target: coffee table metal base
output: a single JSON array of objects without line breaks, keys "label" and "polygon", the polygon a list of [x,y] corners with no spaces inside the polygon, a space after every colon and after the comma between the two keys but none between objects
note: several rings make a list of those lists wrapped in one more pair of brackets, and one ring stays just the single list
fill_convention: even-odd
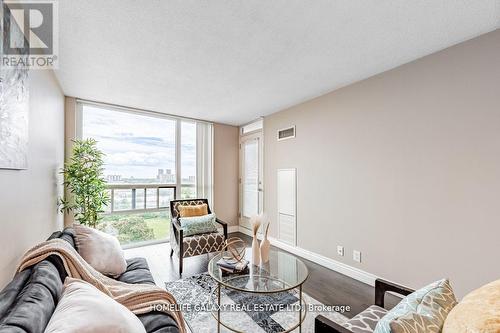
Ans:
[{"label": "coffee table metal base", "polygon": [[[217,322],[217,332],[220,333],[221,327],[222,326],[234,332],[245,333],[245,332],[233,328],[228,325],[230,324],[224,323],[221,319],[221,289],[223,286],[229,289],[234,289],[226,285],[222,285],[219,281],[217,288],[213,291],[217,293],[217,311],[213,311],[212,314]],[[298,289],[299,295],[299,303],[301,307],[299,311],[299,317],[298,321],[295,325],[288,329],[281,333],[286,333],[291,332],[296,329],[299,328],[299,333],[302,332],[302,323],[303,323],[307,313],[307,304],[303,298],[302,285],[301,284],[295,288],[291,288],[288,290]],[[282,291],[271,291],[269,292],[264,292],[266,294],[278,293]],[[235,289],[241,292],[254,293],[250,291]]]}]

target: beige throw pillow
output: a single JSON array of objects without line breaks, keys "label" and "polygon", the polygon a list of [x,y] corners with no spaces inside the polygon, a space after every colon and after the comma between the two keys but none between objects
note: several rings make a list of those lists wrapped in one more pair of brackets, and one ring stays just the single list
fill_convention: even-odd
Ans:
[{"label": "beige throw pillow", "polygon": [[125,333],[132,332],[137,333],[146,332],[143,325],[136,315],[120,304],[88,283],[78,279],[66,278],[63,293],[51,318],[44,333]]},{"label": "beige throw pillow", "polygon": [[471,292],[463,298],[461,302],[451,311],[446,320],[443,329],[442,333],[496,333],[500,332],[500,279],[499,279]]},{"label": "beige throw pillow", "polygon": [[120,275],[126,271],[127,265],[123,251],[116,237],[110,235],[92,228],[87,227],[79,224],[74,224],[75,236],[76,245],[79,253],[85,261],[91,265],[95,269],[101,273],[106,275],[115,277]]}]

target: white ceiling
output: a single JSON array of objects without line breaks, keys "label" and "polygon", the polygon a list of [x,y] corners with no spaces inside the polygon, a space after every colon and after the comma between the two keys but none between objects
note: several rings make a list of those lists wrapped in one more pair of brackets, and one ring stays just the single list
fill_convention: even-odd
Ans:
[{"label": "white ceiling", "polygon": [[65,95],[230,124],[239,125],[376,74],[500,27],[500,0],[258,0],[214,0],[206,1],[184,0],[105,0],[59,0],[60,38],[60,68],[56,73]]}]

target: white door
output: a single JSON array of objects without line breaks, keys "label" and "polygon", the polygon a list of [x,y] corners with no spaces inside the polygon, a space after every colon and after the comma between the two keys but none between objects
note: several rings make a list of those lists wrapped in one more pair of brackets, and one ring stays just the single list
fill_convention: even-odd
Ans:
[{"label": "white door", "polygon": [[240,138],[240,225],[251,230],[250,220],[252,216],[257,215],[262,212],[263,199],[262,176],[262,137],[261,133],[257,133]]}]

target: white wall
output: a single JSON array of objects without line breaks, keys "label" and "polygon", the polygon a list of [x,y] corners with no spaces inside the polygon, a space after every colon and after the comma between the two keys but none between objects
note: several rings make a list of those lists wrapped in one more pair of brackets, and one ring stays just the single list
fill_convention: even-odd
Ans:
[{"label": "white wall", "polygon": [[[449,277],[459,296],[489,281],[500,278],[500,240],[500,29],[488,34],[275,114],[265,118],[265,209],[273,221],[271,232],[276,237],[276,171],[280,168],[297,168],[298,185],[298,246],[377,275],[417,288],[441,277]],[[296,139],[276,142],[276,130],[296,124]],[[362,252],[362,263],[358,264],[351,259],[354,248]],[[336,245],[345,245],[346,257],[339,257],[336,253]]]},{"label": "white wall", "polygon": [[15,268],[24,252],[37,243],[46,239],[53,231],[60,230],[63,224],[62,217],[57,211],[57,197],[62,194],[62,179],[58,173],[63,164],[64,156],[64,96],[52,72],[44,70],[32,70],[30,74],[30,105],[28,170],[17,171],[11,170],[0,170],[0,234],[0,243],[2,247],[0,254],[0,289],[13,277]]}]

